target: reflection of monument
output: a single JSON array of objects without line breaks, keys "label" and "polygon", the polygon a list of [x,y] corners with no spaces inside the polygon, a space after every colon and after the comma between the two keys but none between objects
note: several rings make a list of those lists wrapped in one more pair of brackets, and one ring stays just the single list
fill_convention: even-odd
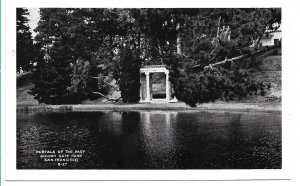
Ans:
[{"label": "reflection of monument", "polygon": [[167,126],[170,126],[177,118],[178,112],[176,111],[166,111],[162,112],[158,111],[159,112],[151,111],[144,111],[146,112],[141,112],[141,123],[145,124],[146,128],[151,125],[154,124],[155,126],[155,122],[153,122],[153,118],[159,118],[161,119],[160,122],[163,122],[161,123]]},{"label": "reflection of monument", "polygon": [[[157,102],[177,102],[177,100],[174,96],[173,97],[171,84],[169,80],[169,70],[166,69],[165,65],[146,65],[140,69],[140,84],[141,82],[140,90],[140,102],[152,102],[150,103]],[[164,79],[163,83],[162,79]]]},{"label": "reflection of monument", "polygon": [[144,145],[145,145],[147,154],[154,157],[160,157],[177,158],[175,157],[171,157],[175,155],[176,147],[175,143],[176,141],[176,137],[174,133],[176,126],[178,112],[174,111],[167,111],[163,112],[157,111],[141,111],[140,114],[140,121],[143,132]]}]

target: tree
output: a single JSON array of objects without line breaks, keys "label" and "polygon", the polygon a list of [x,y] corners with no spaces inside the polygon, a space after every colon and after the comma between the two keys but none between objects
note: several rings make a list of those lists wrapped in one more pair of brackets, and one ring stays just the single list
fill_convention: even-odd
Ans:
[{"label": "tree", "polygon": [[16,29],[17,35],[17,71],[18,73],[21,69],[26,71],[31,69],[30,61],[31,63],[35,57],[35,52],[32,37],[28,23],[28,21],[29,21],[27,17],[29,14],[28,10],[24,8],[17,8],[17,25]]},{"label": "tree", "polygon": [[248,76],[247,70],[243,69],[227,69],[223,67],[219,66],[211,69],[207,69],[200,73],[188,72],[180,72],[176,79],[173,79],[173,83],[177,99],[183,101],[194,108],[198,103],[213,102],[217,100],[239,100],[246,97],[254,95],[259,95],[264,96],[269,89],[269,85],[265,83],[261,82],[257,82]]},{"label": "tree", "polygon": [[[67,9],[40,9],[40,20],[37,27],[35,31],[38,33],[35,38],[36,42],[41,46],[41,52],[45,57],[39,61],[38,60],[37,69],[33,73],[33,82],[35,86],[31,91],[31,93],[40,103],[57,104],[70,103],[69,94],[67,89],[70,85],[71,79],[70,75],[72,71],[70,64],[75,58],[72,52],[72,48],[70,45],[70,43],[75,40],[71,38],[70,32],[67,32],[66,25],[70,22],[72,18],[70,14],[69,14],[71,10]],[[76,24],[75,20],[71,21]]]},{"label": "tree", "polygon": [[[231,100],[240,99],[255,94],[264,95],[269,87],[268,83],[260,82],[256,82],[248,76],[247,69],[233,69],[222,67],[215,68],[203,71],[203,67],[218,61],[248,53],[248,49],[253,40],[262,37],[266,27],[272,24],[274,20],[278,21],[281,15],[278,9],[206,9],[193,16],[189,16],[181,26],[182,53],[176,56],[170,55],[167,63],[171,69],[171,80],[174,86],[176,97],[180,100],[194,107],[198,103],[214,101],[218,99]],[[229,37],[225,34],[224,30],[218,27],[229,28]],[[201,67],[197,69],[192,67]]]},{"label": "tree", "polygon": [[116,67],[114,72],[114,76],[118,83],[121,91],[121,95],[123,102],[130,103],[135,103],[139,101],[140,99],[139,91],[140,87],[140,75],[139,70],[141,66],[141,60],[139,57],[139,52],[137,51],[132,50],[127,46],[123,47],[125,48],[121,48],[120,54],[120,58],[119,62],[116,63]]},{"label": "tree", "polygon": [[[112,61],[115,60],[113,52],[116,48],[126,43],[130,44],[130,36],[125,32],[130,22],[127,11],[120,9],[60,9],[56,8],[50,9],[40,9],[41,18],[36,29],[38,33],[36,37],[37,43],[42,46],[42,50],[44,53],[45,59],[39,62],[38,68],[34,75],[34,82],[35,86],[32,90],[32,94],[38,97],[40,101],[51,104],[74,103],[84,99],[93,97],[89,90],[95,93],[94,84],[88,78],[96,77],[100,73],[107,75],[112,74],[108,71],[113,71]],[[60,77],[60,82],[52,83],[45,77]],[[42,89],[46,87],[51,88],[53,94],[46,94]],[[116,34],[123,37],[121,43],[116,39]],[[82,63],[88,63],[89,65],[83,65],[84,69],[80,67]],[[49,73],[46,76],[39,72]],[[51,66],[51,70],[45,69]],[[90,67],[91,63],[94,67]],[[102,93],[98,94],[104,96]]]}]

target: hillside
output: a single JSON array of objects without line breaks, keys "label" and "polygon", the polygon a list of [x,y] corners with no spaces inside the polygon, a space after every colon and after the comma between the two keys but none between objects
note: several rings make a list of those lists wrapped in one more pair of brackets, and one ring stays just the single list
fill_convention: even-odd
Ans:
[{"label": "hillside", "polygon": [[20,105],[37,105],[38,103],[38,101],[34,99],[34,96],[30,95],[29,92],[34,86],[31,81],[31,74],[29,73],[23,73],[21,74],[17,74],[17,104]]},{"label": "hillside", "polygon": [[281,69],[282,57],[279,55],[274,55],[266,57],[259,61],[257,68],[253,69],[252,70],[251,76],[257,81],[259,81],[267,83],[271,83],[271,87],[270,90],[265,97],[257,97],[252,101],[281,101],[281,92],[282,88],[281,75]]}]

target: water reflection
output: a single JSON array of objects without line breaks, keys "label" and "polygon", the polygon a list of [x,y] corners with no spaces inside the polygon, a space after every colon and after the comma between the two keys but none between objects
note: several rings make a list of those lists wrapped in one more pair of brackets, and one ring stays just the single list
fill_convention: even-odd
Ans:
[{"label": "water reflection", "polygon": [[103,112],[105,115],[105,117],[99,117],[98,121],[97,122],[99,127],[98,128],[99,132],[101,132],[101,130],[104,130],[115,135],[121,135],[122,133],[122,121],[121,123],[122,117],[122,112]]},{"label": "water reflection", "polygon": [[281,113],[246,113],[183,111],[148,111],[120,112],[108,111],[106,112],[66,113],[19,113],[17,119],[17,169],[54,169],[59,167],[53,163],[45,163],[35,154],[36,150],[51,149],[55,150],[66,149],[81,149],[86,151],[84,157],[77,163],[71,163],[65,168],[70,169],[74,168],[79,169],[194,169],[271,168],[281,168]]},{"label": "water reflection", "polygon": [[178,112],[157,112],[154,111],[150,112],[141,112],[140,122],[142,127],[143,140],[145,152],[147,157],[149,157],[147,160],[146,165],[151,168],[170,168],[177,167],[176,145],[176,141],[174,132],[174,127],[176,123]]}]

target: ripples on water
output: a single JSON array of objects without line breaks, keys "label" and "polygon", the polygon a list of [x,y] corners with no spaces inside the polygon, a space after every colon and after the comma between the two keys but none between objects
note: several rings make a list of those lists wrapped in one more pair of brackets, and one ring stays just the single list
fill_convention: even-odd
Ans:
[{"label": "ripples on water", "polygon": [[133,112],[111,112],[59,113],[18,113],[17,120],[17,169],[47,169],[58,168],[56,163],[43,161],[34,151],[39,150],[69,150],[85,150],[86,152],[78,162],[69,162],[65,168],[70,169],[242,169],[281,168],[281,113],[241,113],[207,112],[147,111]]}]

